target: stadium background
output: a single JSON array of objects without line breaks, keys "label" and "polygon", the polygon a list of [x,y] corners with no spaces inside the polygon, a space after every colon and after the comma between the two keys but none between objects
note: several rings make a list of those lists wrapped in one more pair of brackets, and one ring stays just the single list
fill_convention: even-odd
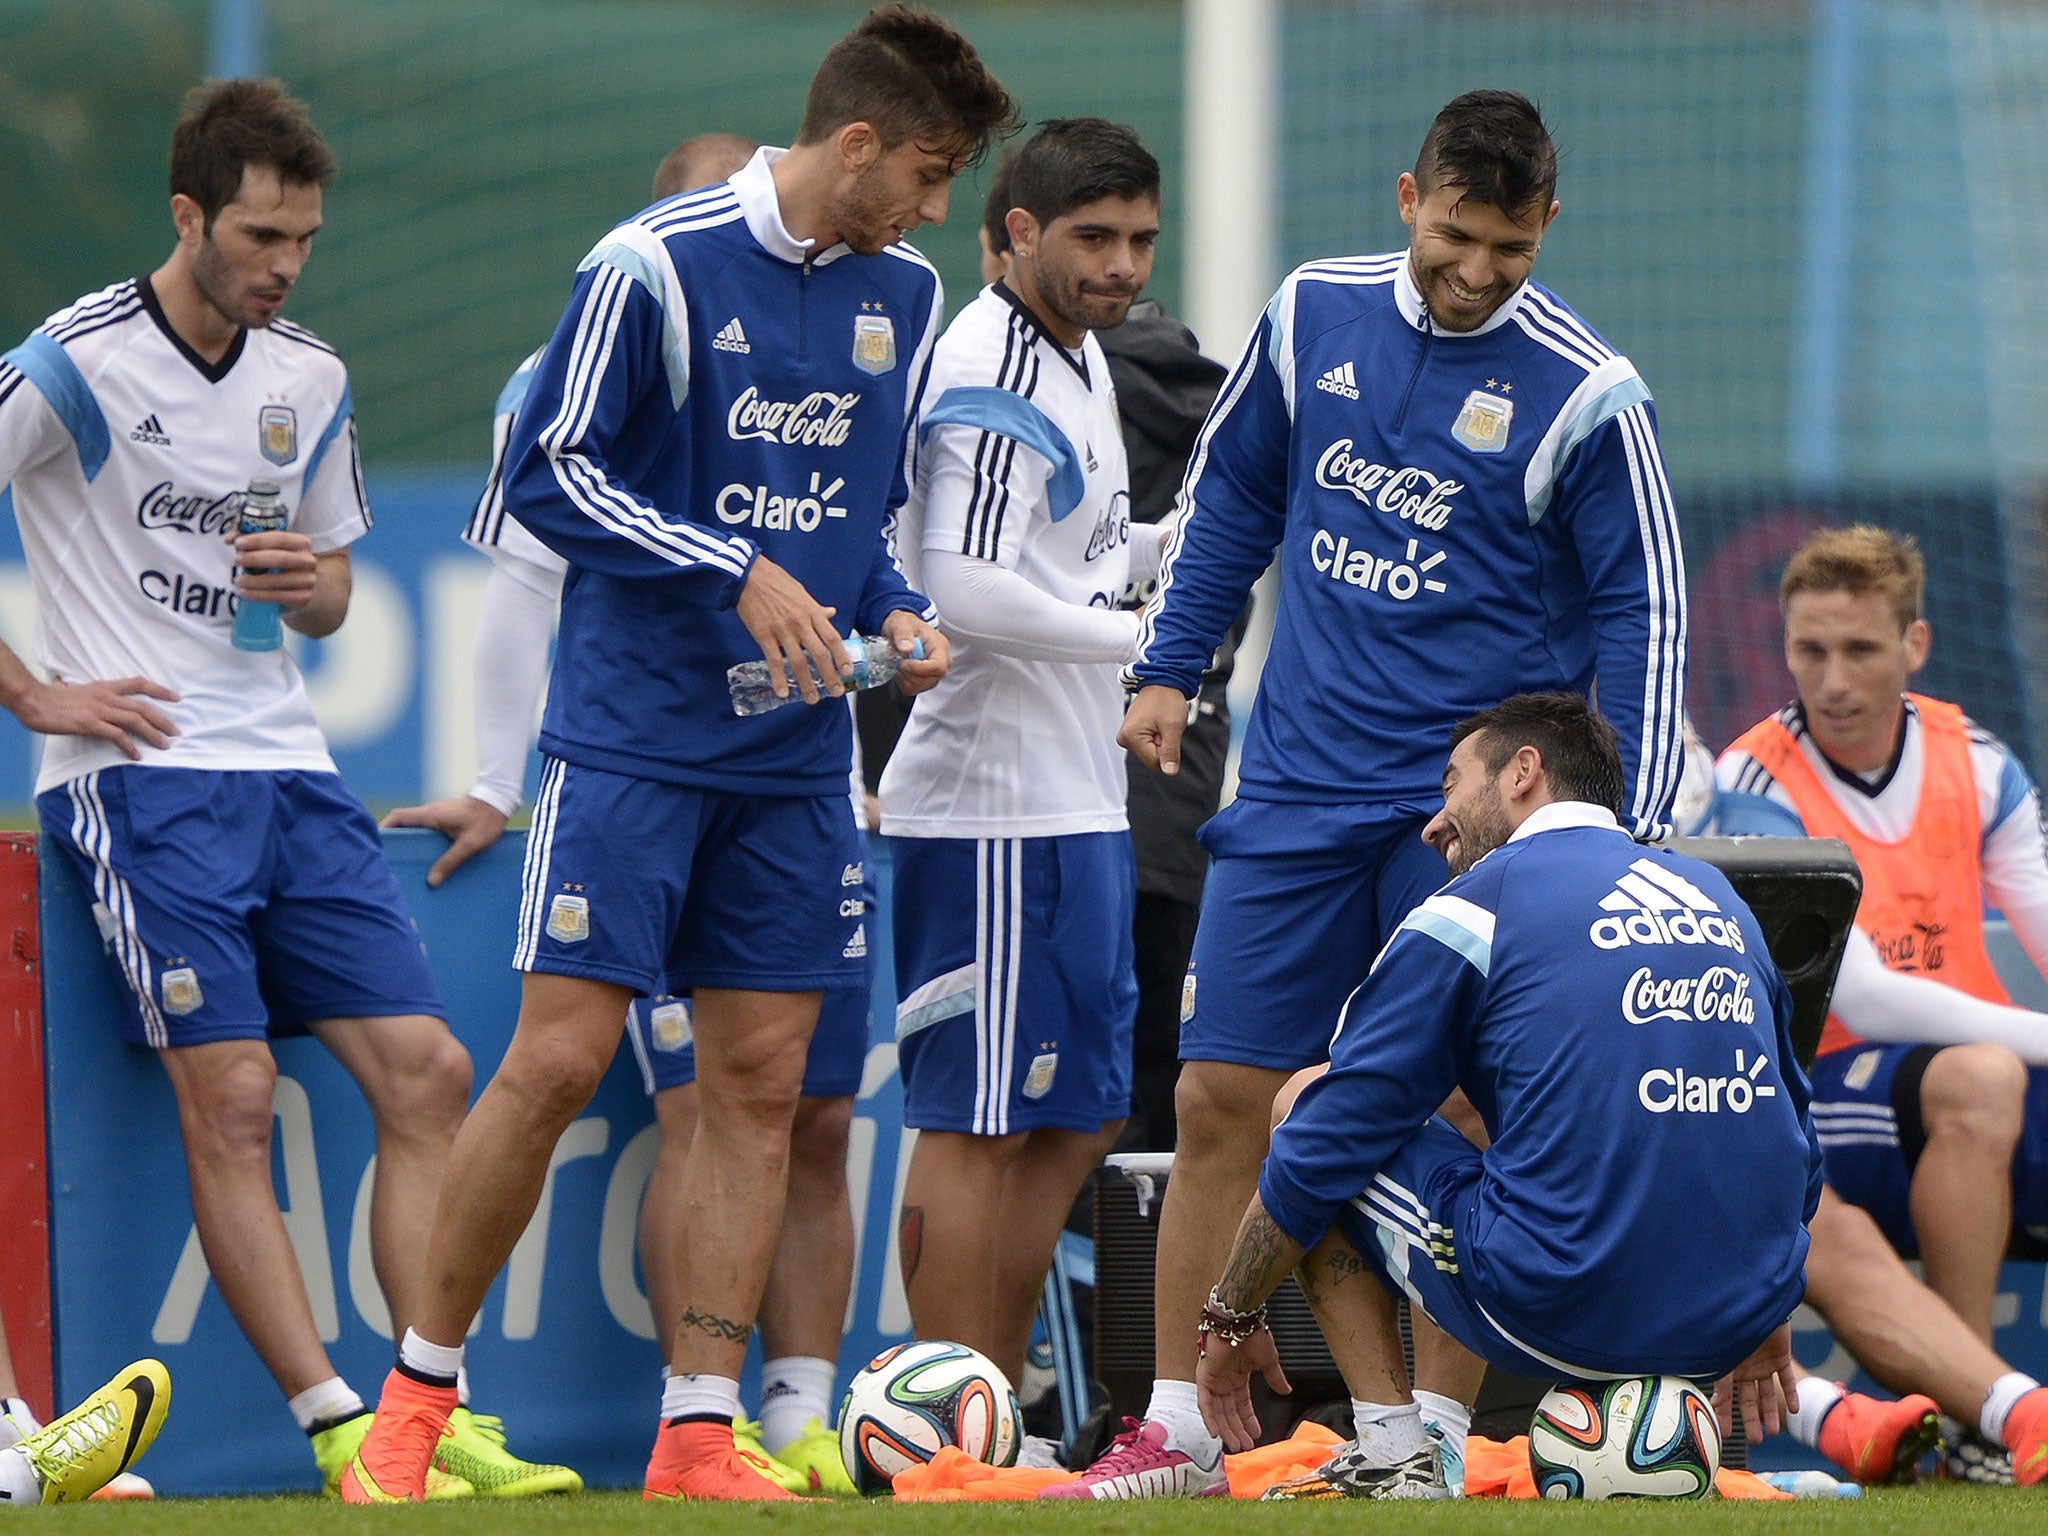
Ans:
[{"label": "stadium background", "polygon": [[[1786,696],[1773,594],[1781,560],[1817,521],[1866,518],[1917,533],[1930,560],[1936,651],[1925,681],[2006,737],[2037,772],[2048,759],[2048,589],[2041,553],[2048,471],[2048,299],[2035,273],[2048,225],[2048,9],[2018,0],[1487,0],[1130,0],[940,3],[1036,117],[1096,111],[1134,124],[1165,163],[1167,235],[1152,294],[1199,321],[1209,351],[1231,356],[1255,307],[1201,298],[1203,269],[1228,258],[1270,280],[1311,255],[1401,245],[1391,186],[1437,105],[1474,84],[1518,87],[1541,100],[1563,150],[1563,216],[1547,241],[1540,274],[1636,362],[1654,392],[1687,546],[1693,607],[1693,710],[1716,747]],[[469,639],[486,567],[455,540],[486,463],[489,409],[507,372],[554,324],[575,260],[607,225],[643,203],[654,164],[680,137],[714,128],[785,141],[815,58],[865,7],[849,3],[717,4],[659,0],[0,0],[0,347],[82,292],[153,268],[167,249],[164,148],[180,95],[208,70],[275,72],[307,100],[342,161],[317,252],[290,312],[338,346],[351,367],[377,527],[358,549],[355,611],[337,640],[304,646],[317,704],[350,782],[374,805],[463,790],[470,780]],[[1202,238],[1186,238],[1191,145],[1245,138],[1257,152],[1219,216],[1213,189]],[[954,307],[972,292],[983,172],[957,186],[952,223],[917,240],[941,267]],[[1271,70],[1191,65],[1191,17],[1270,18]],[[0,637],[27,651],[32,605],[10,518],[0,520]],[[32,748],[11,720],[0,719],[0,802],[27,814]]]}]

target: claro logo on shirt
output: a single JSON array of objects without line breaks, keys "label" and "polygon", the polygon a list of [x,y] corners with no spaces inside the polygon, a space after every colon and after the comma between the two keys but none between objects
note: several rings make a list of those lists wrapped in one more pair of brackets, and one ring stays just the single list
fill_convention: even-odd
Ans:
[{"label": "claro logo on shirt", "polygon": [[728,413],[728,434],[735,441],[759,440],[791,446],[840,447],[847,441],[851,430],[851,413],[862,397],[857,393],[814,392],[794,402],[765,399],[751,385],[735,399]]},{"label": "claro logo on shirt", "polygon": [[1759,1054],[1752,1063],[1743,1050],[1735,1051],[1735,1072],[1729,1076],[1699,1077],[1683,1067],[1654,1068],[1642,1074],[1638,1084],[1638,1099],[1643,1108],[1654,1114],[1677,1113],[1719,1113],[1724,1111],[1739,1115],[1748,1113],[1758,1100],[1778,1096],[1776,1085],[1758,1080],[1769,1065],[1769,1057]]},{"label": "claro logo on shirt", "polygon": [[848,517],[849,509],[832,501],[845,485],[845,477],[835,477],[825,484],[821,472],[811,473],[807,491],[792,495],[771,492],[767,485],[728,484],[718,492],[713,507],[722,523],[768,530],[814,531],[826,518],[841,519]]}]

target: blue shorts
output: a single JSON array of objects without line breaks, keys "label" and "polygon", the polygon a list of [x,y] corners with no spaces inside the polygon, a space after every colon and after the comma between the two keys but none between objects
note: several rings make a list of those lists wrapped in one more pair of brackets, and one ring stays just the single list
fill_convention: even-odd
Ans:
[{"label": "blue shorts", "polygon": [[[1201,828],[1200,839],[1213,855],[1183,996],[1180,1059],[1211,1060],[1292,1071],[1324,1061],[1342,1009],[1401,920],[1450,879],[1444,860],[1419,838],[1428,818],[1404,809],[1298,806],[1239,799]],[[1276,842],[1290,851],[1267,852]]]},{"label": "blue shorts", "polygon": [[853,820],[845,793],[797,798],[752,796],[654,781],[571,764],[546,758],[527,853],[514,965],[518,970],[585,977],[624,986],[643,996],[702,988],[795,992],[860,987],[868,973],[863,835]]},{"label": "blue shorts", "polygon": [[[1809,1076],[1813,1086],[1812,1112],[1825,1160],[1827,1181],[1843,1199],[1867,1211],[1895,1248],[1907,1258],[1919,1254],[1918,1241],[1910,1211],[1910,1185],[1926,1140],[1921,1117],[1921,1080],[1941,1046],[1907,1043],[1885,1045],[1866,1043],[1817,1057]],[[2014,1227],[2038,1233],[2048,1228],[2048,1068],[2029,1071],[2022,1132],[2012,1165],[2012,1218]]]},{"label": "blue shorts", "polygon": [[68,855],[94,897],[94,916],[124,984],[124,1034],[136,1043],[163,1048],[304,1032],[308,1025],[332,1019],[446,1014],[417,931],[370,816],[334,773],[309,771],[221,771],[135,766],[94,771],[37,797],[42,828]]},{"label": "blue shorts", "polygon": [[1563,1361],[1516,1338],[1498,1303],[1489,1309],[1469,1289],[1469,1265],[1459,1262],[1459,1235],[1473,1232],[1483,1154],[1441,1117],[1433,1117],[1389,1158],[1363,1196],[1340,1208],[1336,1225],[1392,1293],[1403,1295],[1445,1331],[1490,1364],[1517,1375],[1543,1380],[1603,1381],[1645,1372],[1601,1371]]},{"label": "blue shorts", "polygon": [[893,844],[897,1035],[908,1127],[1000,1136],[1046,1127],[1092,1132],[1129,1115],[1137,990],[1134,959],[1135,863],[1128,832],[1009,839],[898,838]]}]

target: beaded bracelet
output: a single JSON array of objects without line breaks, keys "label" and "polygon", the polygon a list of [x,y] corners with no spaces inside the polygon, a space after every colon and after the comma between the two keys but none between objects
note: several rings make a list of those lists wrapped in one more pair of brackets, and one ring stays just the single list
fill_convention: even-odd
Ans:
[{"label": "beaded bracelet", "polygon": [[1263,1303],[1249,1312],[1241,1312],[1229,1307],[1221,1300],[1217,1289],[1212,1287],[1204,1306],[1198,1329],[1198,1335],[1214,1335],[1233,1347],[1240,1345],[1266,1324],[1267,1307]]}]

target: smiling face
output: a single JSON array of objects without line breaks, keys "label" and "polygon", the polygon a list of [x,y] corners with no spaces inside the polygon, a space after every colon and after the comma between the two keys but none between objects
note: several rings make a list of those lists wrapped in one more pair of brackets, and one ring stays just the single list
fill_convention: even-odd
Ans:
[{"label": "smiling face", "polygon": [[1510,838],[1517,824],[1509,812],[1503,791],[1503,782],[1518,772],[1518,757],[1511,757],[1498,774],[1489,771],[1479,749],[1484,732],[1476,732],[1458,743],[1452,753],[1443,776],[1444,806],[1425,827],[1422,838],[1443,856],[1453,876],[1460,875]]},{"label": "smiling face", "polygon": [[839,146],[851,174],[826,205],[826,217],[839,239],[858,255],[873,256],[924,224],[943,224],[947,216],[951,184],[964,164],[965,152],[958,146],[930,145],[911,140],[884,151],[872,127],[854,123],[841,131]]},{"label": "smiling face", "polygon": [[1013,283],[1066,345],[1079,345],[1082,332],[1120,325],[1151,274],[1159,231],[1160,211],[1157,199],[1109,196],[1080,205],[1041,228],[1026,209],[1011,210],[1010,225],[1013,254]]},{"label": "smiling face", "polygon": [[181,245],[189,251],[191,276],[202,297],[232,326],[264,328],[276,317],[304,267],[322,220],[322,190],[317,184],[284,182],[272,167],[247,165],[235,198],[220,209],[209,230],[198,202],[182,195],[173,197],[173,217]]},{"label": "smiling face", "polygon": [[1785,613],[1785,654],[1814,740],[1828,759],[1853,772],[1876,772],[1886,767],[1896,749],[1903,723],[1903,694],[1910,678],[1926,661],[1932,634],[1924,618],[1902,625],[1893,603],[1882,591],[1797,591],[1787,602]]},{"label": "smiling face", "polygon": [[1412,174],[1400,175],[1397,194],[1401,217],[1411,230],[1410,270],[1434,321],[1441,329],[1458,334],[1478,330],[1530,276],[1545,231],[1558,212],[1558,202],[1535,203],[1515,214],[1466,198],[1457,183],[1439,183],[1425,193]]}]

